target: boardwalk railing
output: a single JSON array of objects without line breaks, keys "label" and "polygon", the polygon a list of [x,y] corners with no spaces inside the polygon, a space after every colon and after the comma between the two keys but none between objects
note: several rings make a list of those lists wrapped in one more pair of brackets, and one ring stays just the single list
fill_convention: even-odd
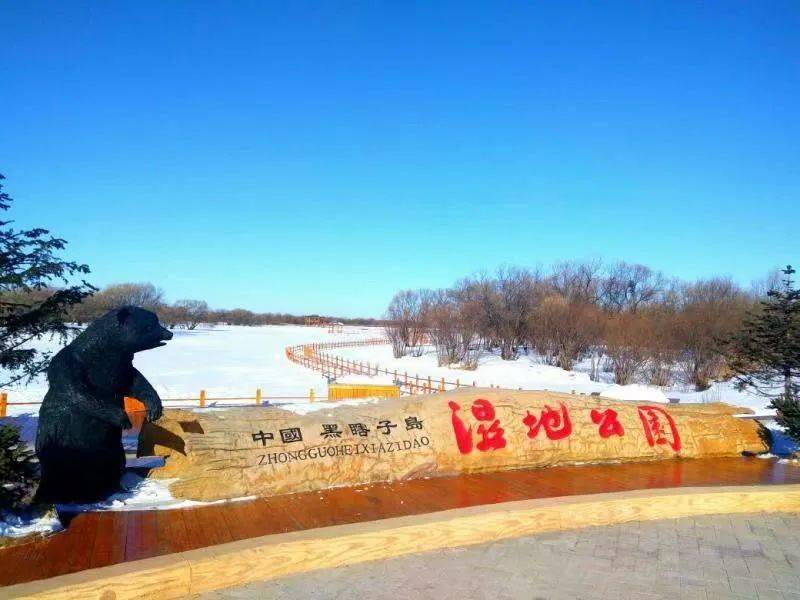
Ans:
[{"label": "boardwalk railing", "polygon": [[[433,393],[470,386],[460,380],[448,381],[444,378],[435,379],[430,376],[409,375],[408,372],[390,371],[370,362],[358,361],[331,354],[325,351],[343,348],[388,345],[388,340],[384,338],[371,338],[363,340],[304,344],[286,347],[285,352],[288,359],[295,363],[319,372],[332,382],[338,377],[346,375],[364,375],[372,377],[379,375],[391,375],[393,384],[399,386],[403,394],[420,394]],[[193,405],[199,408],[206,408],[210,404],[221,402],[236,402],[246,405],[278,404],[284,402],[326,400],[328,396],[317,396],[313,388],[305,396],[266,396],[259,387],[254,396],[220,397],[211,397],[202,389],[196,397],[162,398],[162,402],[166,407],[171,403],[180,403]],[[0,418],[7,417],[8,406],[40,406],[42,401],[9,402],[7,392],[0,392]],[[127,399],[126,405],[128,412],[142,411],[141,407]],[[470,385],[475,388],[477,382],[473,381]]]},{"label": "boardwalk railing", "polygon": [[[249,405],[256,406],[304,401],[312,402],[320,400],[326,400],[328,396],[318,396],[312,387],[307,395],[283,396],[267,396],[262,393],[262,389],[258,388],[253,396],[226,396],[216,397],[208,396],[206,390],[201,390],[196,397],[164,398],[160,399],[165,408],[169,407],[169,403],[180,403],[184,405],[188,404],[193,408],[214,408],[217,402],[233,402],[238,404],[227,404],[223,406],[242,406]],[[40,406],[42,401],[8,402],[8,392],[1,392],[0,397],[0,419],[8,416],[8,406]],[[129,414],[144,411],[143,404],[132,398],[125,398],[125,409]]]},{"label": "boardwalk railing", "polygon": [[465,387],[476,387],[475,380],[471,385],[463,383],[458,379],[449,382],[445,378],[435,379],[430,376],[409,375],[407,371],[402,373],[397,370],[391,371],[369,362],[353,360],[327,353],[325,351],[340,348],[386,345],[390,342],[384,338],[373,338],[368,340],[313,343],[286,347],[286,356],[291,361],[321,373],[331,381],[346,375],[364,375],[372,377],[379,375],[387,375],[391,377],[394,384],[400,387],[402,392],[408,394],[418,394],[435,393]]}]

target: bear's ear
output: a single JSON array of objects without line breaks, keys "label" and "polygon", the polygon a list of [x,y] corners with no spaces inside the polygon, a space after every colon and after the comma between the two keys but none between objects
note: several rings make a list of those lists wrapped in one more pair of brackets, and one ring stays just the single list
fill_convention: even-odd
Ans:
[{"label": "bear's ear", "polygon": [[123,325],[131,315],[131,310],[127,307],[120,309],[117,313],[117,319],[119,325]]}]

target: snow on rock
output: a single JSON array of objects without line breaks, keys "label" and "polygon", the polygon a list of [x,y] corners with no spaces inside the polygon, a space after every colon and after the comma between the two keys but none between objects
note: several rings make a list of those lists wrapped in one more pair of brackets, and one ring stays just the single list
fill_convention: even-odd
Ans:
[{"label": "snow on rock", "polygon": [[158,510],[184,508],[234,501],[252,500],[254,496],[211,502],[202,502],[180,499],[176,499],[169,490],[169,486],[177,479],[147,479],[136,473],[128,471],[124,474],[121,481],[123,490],[112,495],[103,502],[88,504],[63,504],[57,505],[58,510],[70,512],[103,511],[148,510]]},{"label": "snow on rock", "polygon": [[34,534],[48,534],[61,530],[63,526],[54,511],[44,515],[27,517],[15,515],[3,512],[0,516],[0,537],[11,537],[16,538],[23,537]]},{"label": "snow on rock", "polygon": [[667,403],[668,399],[659,387],[638,384],[620,385],[615,384],[600,392],[600,397],[608,399],[626,401],[630,400],[635,401],[641,401],[661,403]]},{"label": "snow on rock", "polygon": [[322,402],[290,403],[275,405],[277,408],[291,412],[300,415],[305,415],[324,410],[331,410],[341,406],[355,406],[374,403],[380,400],[380,398],[359,398],[357,399],[347,399],[334,402]]}]

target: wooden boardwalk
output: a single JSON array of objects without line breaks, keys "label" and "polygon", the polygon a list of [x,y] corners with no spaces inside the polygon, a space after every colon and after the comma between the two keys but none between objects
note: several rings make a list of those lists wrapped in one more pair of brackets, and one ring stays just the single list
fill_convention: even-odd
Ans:
[{"label": "wooden boardwalk", "polygon": [[47,539],[0,550],[0,586],[21,583],[118,563],[189,550],[259,536],[502,502],[541,498],[658,488],[768,484],[800,484],[800,467],[780,464],[774,460],[750,458],[681,460],[611,465],[592,465],[466,475],[348,488],[173,510],[81,513],[74,517],[66,530]]}]

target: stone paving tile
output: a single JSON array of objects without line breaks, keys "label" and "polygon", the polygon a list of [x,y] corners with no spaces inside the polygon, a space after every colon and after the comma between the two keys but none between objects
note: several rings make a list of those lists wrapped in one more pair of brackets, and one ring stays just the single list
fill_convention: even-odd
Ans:
[{"label": "stone paving tile", "polygon": [[400,557],[334,569],[314,572],[199,596],[204,600],[281,598],[344,599],[367,597],[373,600],[400,598],[447,600],[482,599],[573,599],[653,600],[669,598],[712,600],[723,599],[800,600],[800,514],[752,514],[712,516],[638,523],[529,536],[482,545]]}]

